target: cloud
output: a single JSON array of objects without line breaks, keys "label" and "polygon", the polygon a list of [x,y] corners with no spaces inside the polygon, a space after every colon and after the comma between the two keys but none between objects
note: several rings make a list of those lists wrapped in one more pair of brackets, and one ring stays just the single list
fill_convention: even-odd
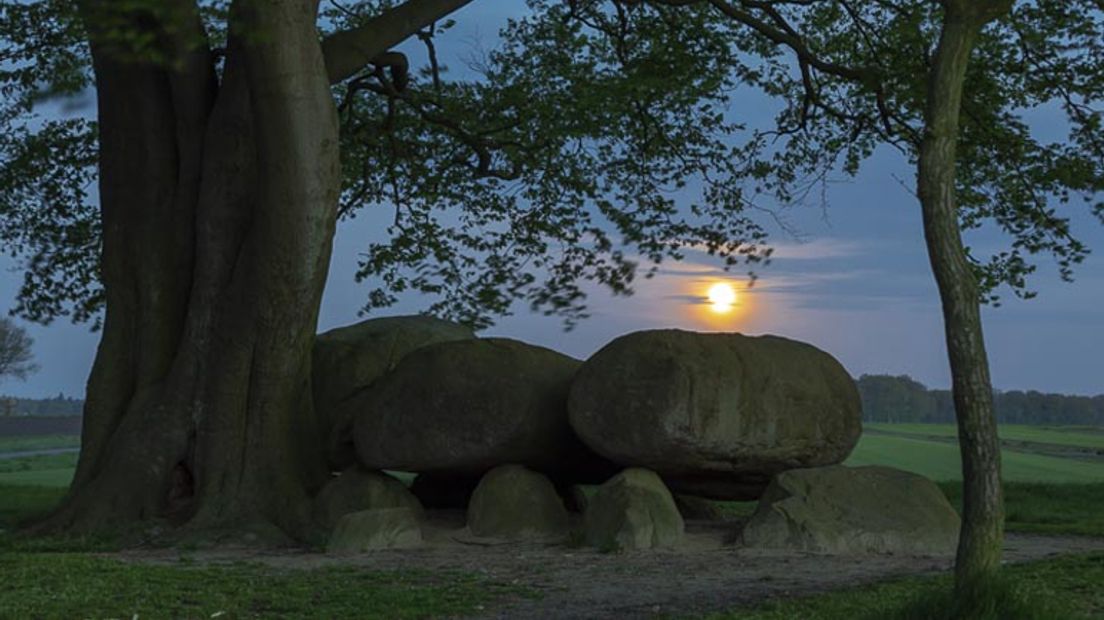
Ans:
[{"label": "cloud", "polygon": [[773,248],[772,260],[818,260],[847,258],[864,255],[868,253],[865,245],[855,241],[835,238],[823,238],[805,242],[774,242],[767,244]]}]

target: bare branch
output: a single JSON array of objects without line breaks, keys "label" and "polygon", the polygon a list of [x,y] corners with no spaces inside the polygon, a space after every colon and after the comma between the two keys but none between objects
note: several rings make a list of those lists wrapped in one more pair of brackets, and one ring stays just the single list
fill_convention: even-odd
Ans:
[{"label": "bare branch", "polygon": [[331,83],[338,83],[354,75],[381,55],[408,38],[415,35],[425,27],[468,4],[473,0],[406,0],[408,1],[371,19],[359,27],[337,32],[325,38],[322,43],[328,76]]}]

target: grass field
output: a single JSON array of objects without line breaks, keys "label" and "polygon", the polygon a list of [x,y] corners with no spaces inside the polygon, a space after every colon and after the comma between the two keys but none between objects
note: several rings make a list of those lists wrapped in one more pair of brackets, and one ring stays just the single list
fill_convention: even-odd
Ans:
[{"label": "grass field", "polygon": [[354,567],[278,570],[255,564],[192,566],[184,555],[178,565],[141,565],[81,554],[64,553],[48,554],[11,553],[0,557],[0,604],[4,617],[19,618],[290,618],[418,618],[467,616],[504,595],[532,595],[523,589],[474,575],[432,572],[372,571]]},{"label": "grass field", "polygon": [[[507,596],[539,596],[535,592],[475,575],[459,573],[372,571],[351,567],[306,570],[276,569],[256,564],[194,565],[183,551],[177,565],[138,565],[83,553],[109,549],[118,544],[104,539],[23,539],[10,535],[17,523],[49,510],[59,501],[72,476],[76,454],[0,459],[0,574],[0,609],[13,617],[293,617],[412,618],[468,615]],[[1017,531],[1104,536],[1104,462],[1004,450],[1008,530]],[[759,606],[718,615],[715,619],[744,620],[927,617],[898,615],[901,608],[940,605],[949,590],[948,576],[899,580],[804,598],[784,598]],[[1104,618],[1104,554],[1061,558],[1009,568],[1014,591],[1030,598],[1035,611],[1026,618]],[[875,429],[863,438],[848,464],[882,464],[912,470],[936,480],[955,506],[961,504],[958,446],[932,437],[953,437],[952,426],[904,425]],[[1091,432],[1056,429],[1014,429],[1017,440],[1091,448],[1097,439]],[[72,439],[50,438],[38,443],[8,443],[17,450],[65,447]],[[745,502],[735,508],[746,512],[755,506]]]},{"label": "grass field", "polygon": [[[1002,439],[1009,440],[1100,449],[1104,450],[1104,429],[1089,427],[1045,427],[1021,425],[1000,425],[999,434]],[[958,437],[956,426],[952,424],[908,424],[864,423],[864,429],[908,435],[922,436]]]},{"label": "grass field", "polygon": [[[886,465],[918,473],[937,481],[961,479],[961,461],[957,443],[927,440],[919,438],[885,435],[865,434],[846,464],[851,465]],[[1084,483],[1104,482],[1104,460],[1094,462],[1077,459],[1042,455],[1005,449],[1002,453],[1004,480],[1012,482]]]},{"label": "grass field", "polygon": [[65,448],[76,448],[80,446],[80,437],[73,435],[47,435],[45,436],[22,436],[0,437],[0,453]]},{"label": "grass field", "polygon": [[[709,616],[709,620],[886,620],[946,617],[950,601],[950,576],[903,579],[803,598],[780,599],[754,608]],[[999,610],[989,615],[979,615],[986,620],[1051,620],[1096,619],[1104,617],[1104,588],[1096,587],[1104,581],[1104,553],[1081,556],[1067,557],[1007,567],[1006,572],[1007,586],[1021,609]]]},{"label": "grass field", "polygon": [[196,566],[182,550],[176,564],[146,565],[100,557],[87,552],[110,551],[118,545],[107,539],[77,538],[23,538],[11,534],[13,529],[50,510],[62,498],[64,488],[0,483],[0,576],[0,618],[419,618],[467,616],[504,597],[535,597],[538,592],[480,575],[455,571],[384,571],[350,567],[307,569],[276,569],[253,562]]},{"label": "grass field", "polygon": [[76,453],[52,455],[39,455],[27,457],[0,459],[0,485],[27,485],[65,488],[69,486],[75,469],[77,457]]}]

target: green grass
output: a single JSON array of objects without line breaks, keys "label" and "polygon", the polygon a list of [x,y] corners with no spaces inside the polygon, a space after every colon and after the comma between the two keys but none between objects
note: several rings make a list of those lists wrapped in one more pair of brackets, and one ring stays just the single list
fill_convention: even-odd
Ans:
[{"label": "green grass", "polygon": [[[1021,425],[999,425],[999,434],[1001,439],[1097,449],[1104,450],[1104,429],[1088,427],[1045,427]],[[957,427],[953,424],[912,424],[864,423],[864,428],[879,431],[922,436],[957,437]]]},{"label": "green grass", "polygon": [[532,596],[529,591],[467,574],[367,570],[359,568],[279,569],[253,564],[195,566],[183,555],[178,566],[139,564],[80,554],[37,554],[15,553],[0,556],[0,606],[6,617],[19,618],[305,618],[422,618],[473,614],[503,596]]},{"label": "green grass", "polygon": [[[1104,537],[1104,483],[1090,484],[1048,484],[1011,482],[1004,485],[1006,516],[1006,527],[1007,531],[1050,534],[1081,535]],[[957,510],[961,507],[962,486],[960,482],[944,482],[939,485]]]},{"label": "green grass", "polygon": [[[709,616],[712,620],[824,620],[853,619],[857,620],[910,619],[934,620],[956,617],[951,614],[951,584],[949,574],[933,577],[921,577],[898,580],[808,597],[776,600],[756,607]],[[1005,572],[1009,586],[1003,593],[1012,595],[1003,608],[969,616],[969,620],[1069,620],[1104,617],[1104,554],[1098,553],[1009,566]]]},{"label": "green grass", "polygon": [[52,487],[0,484],[0,530],[8,530],[34,517],[45,513],[54,507],[61,499],[65,493],[64,489]]},{"label": "green grass", "polygon": [[61,501],[66,489],[55,487],[6,485],[0,484],[0,555],[7,553],[76,552],[94,552],[119,550],[120,542],[110,537],[79,535],[45,536],[27,536],[18,531],[21,526],[30,525],[38,518],[44,516]]},{"label": "green grass", "polygon": [[58,488],[63,490],[68,488],[74,473],[73,468],[59,468],[6,473],[0,474],[0,485],[27,485]]},{"label": "green grass", "polygon": [[80,448],[80,437],[75,435],[50,435],[48,436],[26,436],[0,437],[0,453],[65,448]]},{"label": "green grass", "polygon": [[[72,473],[73,454],[10,460],[0,478],[0,531],[0,572],[0,609],[14,617],[209,617],[222,610],[224,617],[376,617],[397,618],[468,614],[505,596],[531,596],[531,592],[468,575],[369,571],[349,567],[320,569],[276,569],[256,564],[195,566],[184,555],[179,565],[139,565],[73,552],[111,549],[111,541],[76,539],[19,539],[9,533],[16,523],[45,512],[58,502]],[[949,580],[946,576],[908,579],[805,598],[781,600],[750,610],[736,611],[717,618],[773,619],[778,618],[934,618],[932,610],[946,607]],[[1008,530],[1104,536],[1104,481],[1088,484],[1047,484],[1014,482],[1006,484]],[[1010,568],[1017,590],[1029,593],[1034,618],[1104,617],[1104,554],[1077,558],[1064,558]],[[908,468],[909,464],[933,470],[953,455],[947,470],[957,475],[957,451],[953,445],[897,437],[867,436],[856,456],[877,456],[895,466]],[[1039,467],[1039,460],[1083,467],[1092,463],[1049,457],[1015,461],[1018,475],[1041,472],[1064,481],[1082,469]],[[961,494],[961,483],[944,481],[940,486],[957,507]],[[744,516],[754,509],[755,502],[728,502],[725,509]],[[25,481],[24,485],[12,485],[10,479]],[[50,467],[60,462],[70,467]]]},{"label": "green grass", "polygon": [[194,565],[185,552],[177,565],[154,565],[125,562],[77,552],[111,550],[112,542],[105,539],[63,538],[18,538],[9,529],[49,510],[63,497],[61,488],[0,485],[0,576],[0,616],[16,618],[309,618],[417,618],[467,615],[507,596],[535,597],[534,591],[459,572],[377,571],[351,567],[308,569],[279,569],[256,564]]},{"label": "green grass", "polygon": [[[961,463],[957,444],[906,437],[868,434],[861,438],[858,445],[845,464],[854,466],[876,464],[885,465],[915,472],[937,481],[961,479]],[[1003,472],[1005,481],[1018,482],[1082,483],[1104,482],[1104,463],[1033,454],[1008,450],[1003,450],[1002,455]]]},{"label": "green grass", "polygon": [[0,485],[35,485],[64,488],[69,486],[75,470],[77,458],[77,453],[66,453],[68,454],[44,455],[6,459],[0,459]]}]

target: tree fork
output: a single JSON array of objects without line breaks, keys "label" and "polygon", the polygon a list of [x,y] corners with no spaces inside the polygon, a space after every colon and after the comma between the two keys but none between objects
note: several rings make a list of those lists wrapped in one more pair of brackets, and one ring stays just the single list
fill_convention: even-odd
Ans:
[{"label": "tree fork", "polygon": [[[94,532],[163,516],[196,531],[273,527],[298,539],[310,536],[309,497],[326,479],[323,455],[318,452],[309,386],[311,348],[332,245],[340,186],[337,115],[329,85],[364,67],[394,44],[471,0],[409,0],[354,29],[318,41],[315,0],[235,0],[223,75],[218,78],[194,0],[174,0],[164,14],[88,1],[80,7],[91,37],[100,116],[100,185],[103,226],[102,274],[107,300],[104,334],[88,384],[82,452],[76,478],[63,504],[39,529]],[[172,62],[131,54],[111,38],[120,23],[160,34],[156,46]],[[174,28],[149,25],[172,18]]]}]

